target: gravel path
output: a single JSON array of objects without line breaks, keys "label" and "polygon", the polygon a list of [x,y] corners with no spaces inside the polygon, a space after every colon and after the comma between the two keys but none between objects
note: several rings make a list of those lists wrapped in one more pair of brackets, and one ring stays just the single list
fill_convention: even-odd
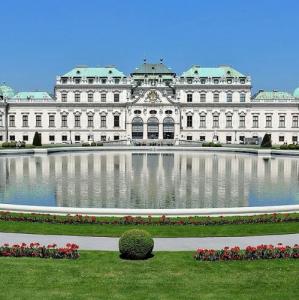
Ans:
[{"label": "gravel path", "polygon": [[[227,246],[238,246],[243,248],[249,245],[254,246],[261,244],[271,244],[276,245],[277,243],[281,243],[292,246],[297,243],[299,245],[299,234],[289,234],[285,235],[250,236],[246,237],[217,237],[195,238],[154,238],[155,242],[154,251],[194,251],[198,248],[203,248],[218,249]],[[0,246],[4,243],[18,243],[25,242],[23,243],[38,242],[44,245],[55,243],[59,246],[63,246],[67,243],[74,243],[78,244],[81,250],[93,250],[114,251],[118,251],[118,242],[119,238],[105,237],[72,236],[56,235],[43,235],[33,234],[11,233],[0,233]]]}]

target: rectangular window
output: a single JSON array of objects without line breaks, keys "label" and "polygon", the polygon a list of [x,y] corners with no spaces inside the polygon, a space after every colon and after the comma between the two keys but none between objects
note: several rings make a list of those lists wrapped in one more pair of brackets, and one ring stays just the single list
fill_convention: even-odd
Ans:
[{"label": "rectangular window", "polygon": [[213,96],[213,101],[215,102],[219,102],[219,93],[214,93]]},{"label": "rectangular window", "polygon": [[75,142],[80,142],[81,138],[80,140],[80,135],[75,135]]},{"label": "rectangular window", "polygon": [[246,94],[242,93],[240,95],[240,102],[245,102],[246,100]]},{"label": "rectangular window", "polygon": [[114,141],[118,141],[119,139],[119,135],[115,135],[114,137]]},{"label": "rectangular window", "polygon": [[213,128],[218,128],[219,126],[219,116],[218,115],[214,115],[213,118]]},{"label": "rectangular window", "polygon": [[187,116],[187,127],[192,127],[193,125],[193,120],[192,116]]},{"label": "rectangular window", "polygon": [[76,84],[80,84],[80,78],[75,78],[75,82]]},{"label": "rectangular window", "polygon": [[63,102],[67,102],[67,94],[66,93],[62,93],[61,97],[62,101]]},{"label": "rectangular window", "polygon": [[119,116],[114,116],[114,127],[119,127]]},{"label": "rectangular window", "polygon": [[193,98],[193,95],[191,94],[187,94],[187,102],[192,102]]},{"label": "rectangular window", "polygon": [[227,144],[231,144],[232,140],[232,137],[230,136],[226,136],[226,142]]},{"label": "rectangular window", "polygon": [[251,127],[256,128],[260,127],[259,126],[258,122],[259,124],[259,117],[257,116],[253,116],[253,126]]},{"label": "rectangular window", "polygon": [[206,126],[206,116],[204,115],[200,115],[200,128],[205,128]]},{"label": "rectangular window", "polygon": [[50,128],[53,127],[51,128],[55,127],[55,115],[49,115],[49,128]]},{"label": "rectangular window", "polygon": [[272,116],[268,115],[266,117],[266,128],[271,128],[272,126]]},{"label": "rectangular window", "polygon": [[102,84],[106,84],[107,79],[103,78],[102,77],[101,82]]},{"label": "rectangular window", "polygon": [[294,128],[298,128],[298,116],[296,115],[294,115],[292,119],[292,127]]},{"label": "rectangular window", "polygon": [[239,119],[239,127],[241,128],[245,128],[245,116],[240,116]]},{"label": "rectangular window", "polygon": [[285,116],[281,116],[283,115],[279,116],[279,126],[280,128],[284,128],[285,126]]},{"label": "rectangular window", "polygon": [[226,118],[226,127],[228,128],[232,128],[232,116],[231,115],[227,115]]},{"label": "rectangular window", "polygon": [[115,93],[114,96],[114,102],[119,102],[120,96],[120,94],[119,93]]},{"label": "rectangular window", "polygon": [[15,141],[15,135],[10,135],[10,141]]},{"label": "rectangular window", "polygon": [[102,93],[101,96],[101,102],[106,102],[106,93]]},{"label": "rectangular window", "polygon": [[205,136],[200,136],[200,141],[203,142],[205,141]]},{"label": "rectangular window", "polygon": [[88,115],[88,127],[93,127],[94,126],[93,115]]},{"label": "rectangular window", "polygon": [[68,127],[67,120],[67,115],[62,115],[62,120],[61,127]]},{"label": "rectangular window", "polygon": [[23,115],[22,118],[22,127],[28,127],[28,115]]},{"label": "rectangular window", "polygon": [[119,84],[120,83],[120,79],[119,78],[115,78],[114,81],[115,84]]},{"label": "rectangular window", "polygon": [[201,93],[200,96],[200,102],[206,102],[206,94],[205,93]]},{"label": "rectangular window", "polygon": [[93,102],[94,97],[93,94],[94,93],[88,93],[88,102]]},{"label": "rectangular window", "polygon": [[214,79],[213,83],[214,81],[214,84],[219,84],[219,79]]},{"label": "rectangular window", "polygon": [[101,117],[101,127],[106,127],[106,117],[107,116],[103,115]]},{"label": "rectangular window", "polygon": [[10,115],[9,118],[9,126],[11,127],[15,127],[15,116],[14,115]]},{"label": "rectangular window", "polygon": [[75,127],[81,127],[80,115],[75,115]]},{"label": "rectangular window", "polygon": [[279,136],[279,142],[284,142],[284,136]]},{"label": "rectangular window", "polygon": [[3,141],[3,137],[4,136],[0,135],[0,141]]},{"label": "rectangular window", "polygon": [[3,125],[3,116],[4,115],[0,114],[0,127],[4,126]]},{"label": "rectangular window", "polygon": [[42,127],[42,116],[40,115],[36,115],[36,127]]},{"label": "rectangular window", "polygon": [[50,142],[54,142],[55,140],[55,136],[53,135],[49,135],[49,140]]},{"label": "rectangular window", "polygon": [[232,84],[232,79],[227,79],[227,83],[230,84]]},{"label": "rectangular window", "polygon": [[89,78],[88,80],[88,84],[93,84],[94,80],[93,78]]},{"label": "rectangular window", "polygon": [[80,102],[80,93],[75,93],[75,102]]},{"label": "rectangular window", "polygon": [[200,80],[201,84],[205,84],[206,82],[206,80],[204,79],[202,79]]},{"label": "rectangular window", "polygon": [[190,135],[187,136],[187,141],[192,141],[192,136]]},{"label": "rectangular window", "polygon": [[292,141],[293,143],[297,143],[298,141],[298,137],[296,136],[292,136]]},{"label": "rectangular window", "polygon": [[227,102],[232,102],[232,95],[233,94],[229,93],[227,95]]},{"label": "rectangular window", "polygon": [[28,135],[23,135],[23,141],[27,142],[29,140]]},{"label": "rectangular window", "polygon": [[62,142],[67,142],[67,135],[62,135]]},{"label": "rectangular window", "polygon": [[101,137],[101,141],[106,141],[106,135],[102,135]]}]

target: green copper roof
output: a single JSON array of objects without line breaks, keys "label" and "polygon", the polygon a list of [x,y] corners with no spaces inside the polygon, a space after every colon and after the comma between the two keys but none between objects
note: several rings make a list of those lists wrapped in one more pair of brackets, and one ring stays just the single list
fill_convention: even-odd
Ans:
[{"label": "green copper roof", "polygon": [[299,98],[299,87],[295,89],[293,95],[294,97]]},{"label": "green copper roof", "polygon": [[246,76],[229,66],[209,67],[208,68],[204,67],[196,66],[192,66],[191,68],[181,74],[182,77],[246,77]]},{"label": "green copper roof", "polygon": [[1,85],[0,88],[0,96],[10,98],[14,96],[15,94],[14,90],[10,87],[6,85]]},{"label": "green copper roof", "polygon": [[148,63],[144,63],[137,68],[131,73],[132,75],[145,74],[156,74],[154,75],[161,74],[173,74],[175,73],[162,63],[152,64]]},{"label": "green copper roof", "polygon": [[294,96],[287,92],[275,91],[259,91],[253,98],[253,100],[295,100],[296,98]]},{"label": "green copper roof", "polygon": [[13,100],[53,100],[50,95],[46,92],[36,91],[32,92],[20,92],[15,95],[12,99]]},{"label": "green copper roof", "polygon": [[125,77],[125,75],[117,69],[114,67],[97,67],[93,68],[87,67],[77,67],[61,76],[64,77]]}]

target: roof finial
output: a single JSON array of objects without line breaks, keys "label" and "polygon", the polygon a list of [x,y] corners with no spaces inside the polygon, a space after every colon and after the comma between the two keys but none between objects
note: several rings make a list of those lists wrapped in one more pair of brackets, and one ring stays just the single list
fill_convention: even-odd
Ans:
[{"label": "roof finial", "polygon": [[163,62],[163,58],[160,58],[160,62],[162,65]]},{"label": "roof finial", "polygon": [[147,60],[146,59],[145,57],[143,61],[144,61],[144,65],[145,64]]}]

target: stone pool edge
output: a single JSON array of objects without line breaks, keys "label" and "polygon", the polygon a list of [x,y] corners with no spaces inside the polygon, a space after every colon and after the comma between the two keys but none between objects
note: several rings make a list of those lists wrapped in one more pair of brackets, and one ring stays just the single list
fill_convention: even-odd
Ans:
[{"label": "stone pool edge", "polygon": [[245,148],[223,147],[208,147],[186,146],[119,146],[111,146],[95,147],[89,146],[91,147],[67,147],[47,148],[25,149],[1,149],[0,156],[9,155],[48,155],[53,153],[76,152],[89,152],[93,151],[97,152],[112,151],[121,151],[144,152],[171,152],[176,151],[201,152],[234,153],[238,153],[255,154],[261,156],[269,157],[272,155],[299,156],[299,150],[286,150],[264,149]]},{"label": "stone pool edge", "polygon": [[177,217],[178,216],[223,216],[246,215],[268,214],[279,213],[292,213],[299,212],[299,205],[266,206],[256,207],[244,207],[222,208],[209,208],[187,209],[141,209],[95,208],[86,208],[64,207],[31,206],[27,205],[22,205],[0,204],[0,211],[4,211],[24,213],[34,213],[49,214],[66,215],[68,214],[73,215],[82,214],[80,215],[99,216],[129,216],[163,216],[161,215]]}]

